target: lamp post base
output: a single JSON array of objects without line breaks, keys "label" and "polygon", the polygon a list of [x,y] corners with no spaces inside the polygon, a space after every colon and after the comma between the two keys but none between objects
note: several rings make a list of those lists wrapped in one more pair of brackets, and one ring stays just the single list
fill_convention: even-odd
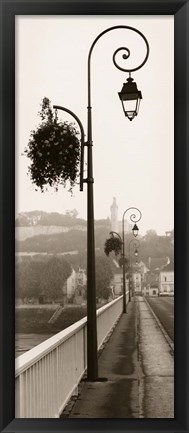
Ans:
[{"label": "lamp post base", "polygon": [[91,379],[87,377],[88,378],[83,379],[83,381],[88,382],[104,382],[108,381],[108,378],[102,377],[98,377],[94,379]]}]

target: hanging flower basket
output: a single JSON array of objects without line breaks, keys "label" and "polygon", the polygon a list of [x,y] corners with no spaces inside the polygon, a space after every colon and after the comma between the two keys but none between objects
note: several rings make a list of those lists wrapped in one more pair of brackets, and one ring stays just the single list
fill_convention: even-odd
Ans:
[{"label": "hanging flower basket", "polygon": [[70,192],[77,181],[77,177],[79,173],[80,151],[80,143],[77,137],[78,133],[72,123],[58,121],[50,106],[50,102],[48,98],[43,98],[41,111],[39,114],[41,118],[41,123],[37,128],[31,132],[30,139],[27,147],[24,152],[31,160],[31,164],[28,171],[34,184],[43,191],[47,186],[54,187],[57,191],[59,185],[66,186],[68,180],[70,184]]},{"label": "hanging flower basket", "polygon": [[122,247],[122,243],[120,239],[118,238],[113,237],[108,239],[105,242],[104,251],[107,256],[113,251],[115,254],[116,255],[120,254]]}]

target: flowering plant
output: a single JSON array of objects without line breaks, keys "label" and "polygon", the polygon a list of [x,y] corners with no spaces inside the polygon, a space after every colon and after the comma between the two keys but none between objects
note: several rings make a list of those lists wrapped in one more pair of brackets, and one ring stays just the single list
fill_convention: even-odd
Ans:
[{"label": "flowering plant", "polygon": [[104,250],[105,253],[108,257],[111,251],[112,253],[112,250],[115,254],[116,255],[120,254],[122,246],[122,243],[120,239],[116,237],[111,237],[105,241]]},{"label": "flowering plant", "polygon": [[42,101],[40,115],[41,119],[41,123],[36,130],[31,131],[31,133],[28,145],[24,152],[31,160],[31,164],[28,170],[31,176],[32,181],[43,193],[45,185],[54,186],[57,191],[59,183],[65,187],[68,180],[70,183],[70,192],[76,183],[79,170],[80,152],[80,144],[77,135],[78,133],[72,123],[58,121],[56,116],[52,110],[49,99],[45,97]]}]

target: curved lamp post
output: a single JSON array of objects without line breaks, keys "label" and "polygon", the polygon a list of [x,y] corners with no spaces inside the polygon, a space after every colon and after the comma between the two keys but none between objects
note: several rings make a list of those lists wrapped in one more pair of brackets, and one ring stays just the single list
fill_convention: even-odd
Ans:
[{"label": "curved lamp post", "polygon": [[109,233],[113,238],[115,233],[116,236],[117,234],[117,236],[120,240],[122,245],[123,243],[122,239],[120,235],[120,234],[114,231],[110,231]]},{"label": "curved lamp post", "polygon": [[67,108],[57,105],[53,105],[53,108],[57,111],[58,109],[68,113],[69,114],[76,120],[79,126],[80,130],[81,137],[80,139],[81,143],[81,147],[80,166],[80,191],[83,191],[83,176],[84,158],[84,146],[86,145],[85,141],[85,137],[84,130],[83,126],[80,120],[74,112]]},{"label": "curved lamp post", "polygon": [[[119,29],[124,29],[133,31],[142,37],[146,46],[146,55],[143,61],[138,67],[132,68],[123,68],[118,65],[116,61],[117,52],[124,51],[123,58],[126,61],[130,55],[130,51],[127,47],[122,47],[116,50],[113,55],[113,64],[120,70],[129,73],[129,77],[121,90],[118,94],[122,104],[125,115],[130,121],[137,116],[140,102],[142,95],[131,77],[131,72],[137,71],[139,69],[146,63],[149,55],[149,45],[147,40],[143,34],[138,30],[132,27],[124,25],[118,25],[109,28],[100,33],[93,42],[89,51],[88,58],[88,104],[87,109],[88,113],[87,120],[87,141],[85,144],[88,150],[87,155],[87,178],[83,180],[83,174],[80,174],[80,190],[83,190],[83,182],[87,182],[87,374],[88,380],[94,381],[99,379],[98,378],[97,345],[96,307],[96,294],[95,271],[95,251],[94,228],[94,215],[93,192],[93,185],[94,181],[93,174],[93,167],[92,148],[93,144],[92,137],[92,117],[91,94],[91,57],[94,47],[99,39],[108,32]],[[75,117],[80,127],[82,126],[80,120],[69,110],[59,106],[54,106],[69,112]],[[84,140],[83,138],[81,155],[83,159]],[[126,106],[130,104],[133,103],[134,107]]]},{"label": "curved lamp post", "polygon": [[[124,228],[124,221],[125,215],[128,211],[132,211],[131,215],[130,216],[130,221],[135,223],[132,229],[133,235],[136,237],[138,234],[138,230],[139,232],[138,225],[137,227],[136,222],[140,221],[140,220],[142,216],[141,212],[138,208],[134,207],[130,207],[124,211],[122,219],[122,239],[121,237],[117,232],[113,231],[110,232],[110,235],[114,236],[114,234],[118,236],[121,242],[122,246],[122,250],[123,270],[123,313],[127,313],[126,291],[125,280],[125,253]],[[129,254],[130,252],[130,246],[131,242],[136,242],[136,246],[138,241],[139,240],[133,239],[132,239],[129,244]],[[130,288],[130,278],[129,281],[129,302],[131,301]],[[129,257],[129,265],[130,263],[130,255]]]},{"label": "curved lamp post", "polygon": [[[129,277],[129,298],[131,298],[131,284],[132,268],[132,259],[133,255],[137,258],[138,256],[138,249],[140,245],[140,243],[138,239],[131,239],[131,241],[129,243],[129,270],[130,268]],[[134,250],[134,249],[135,247],[135,251],[134,252],[133,250],[133,254],[131,252],[132,248]]]}]

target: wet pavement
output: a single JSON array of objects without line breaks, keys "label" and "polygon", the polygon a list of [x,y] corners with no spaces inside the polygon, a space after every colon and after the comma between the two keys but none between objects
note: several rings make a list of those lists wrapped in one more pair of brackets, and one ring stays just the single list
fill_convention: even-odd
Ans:
[{"label": "wet pavement", "polygon": [[164,337],[158,325],[153,318],[148,306],[143,300],[138,302],[140,336],[139,349],[142,368],[144,373],[142,386],[143,390],[143,413],[145,418],[174,418],[174,360],[171,348],[170,347]]},{"label": "wet pavement", "polygon": [[173,387],[174,381],[174,360],[169,347],[162,333],[154,319],[147,305],[142,297],[134,297],[127,307],[127,313],[122,315],[117,325],[105,347],[101,353],[99,359],[99,377],[106,377],[108,381],[86,382],[82,381],[79,395],[75,400],[73,404],[67,406],[61,416],[63,418],[158,418],[174,418],[174,391]]},{"label": "wet pavement", "polygon": [[172,296],[170,297],[146,297],[147,301],[151,307],[158,318],[165,329],[168,335],[174,343],[174,297]]}]

